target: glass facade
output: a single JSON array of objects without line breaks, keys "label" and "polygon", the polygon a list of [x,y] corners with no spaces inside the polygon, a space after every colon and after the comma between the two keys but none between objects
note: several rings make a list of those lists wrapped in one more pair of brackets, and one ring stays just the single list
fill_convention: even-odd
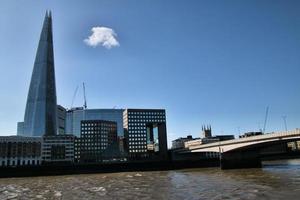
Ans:
[{"label": "glass facade", "polygon": [[66,133],[69,133],[79,137],[81,132],[81,121],[84,120],[98,120],[113,121],[117,123],[117,130],[118,136],[124,136],[123,123],[123,109],[90,109],[74,108],[74,109],[67,111],[66,120]]},{"label": "glass facade", "polygon": [[25,113],[24,120],[23,135],[28,136],[56,135],[57,131],[56,120],[57,107],[56,102],[56,89],[55,82],[54,61],[53,50],[52,27],[52,22],[51,13],[46,13],[42,30],[39,42],[32,75],[27,100]]}]

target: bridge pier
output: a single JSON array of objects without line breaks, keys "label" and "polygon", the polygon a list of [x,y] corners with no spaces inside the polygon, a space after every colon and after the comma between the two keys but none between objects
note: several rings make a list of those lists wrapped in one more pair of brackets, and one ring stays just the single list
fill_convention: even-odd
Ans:
[{"label": "bridge pier", "polygon": [[249,150],[247,151],[240,151],[226,152],[221,154],[220,157],[220,165],[221,169],[232,169],[251,168],[261,168],[262,166],[261,160],[259,156],[259,151],[255,150]]}]

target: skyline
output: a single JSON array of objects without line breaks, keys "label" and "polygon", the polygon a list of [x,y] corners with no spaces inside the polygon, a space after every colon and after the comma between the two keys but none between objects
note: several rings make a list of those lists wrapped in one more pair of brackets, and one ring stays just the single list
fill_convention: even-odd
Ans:
[{"label": "skyline", "polygon": [[[132,11],[132,15],[124,19],[126,9],[114,2],[100,2],[97,9],[104,5],[105,12],[99,14],[90,6],[91,13],[84,12],[77,14],[75,8],[69,10],[69,16],[62,12],[67,3],[38,3],[34,6],[30,3],[22,8],[15,2],[10,4],[0,3],[1,42],[0,53],[0,66],[8,75],[1,73],[0,88],[3,92],[1,100],[1,110],[0,135],[16,134],[16,122],[23,120],[27,92],[43,16],[47,9],[52,10],[53,20],[54,48],[57,84],[57,92],[58,104],[69,107],[76,87],[84,81],[87,87],[88,108],[95,108],[148,108],[165,108],[167,113],[168,141],[191,134],[196,137],[200,135],[202,124],[212,124],[213,134],[237,134],[239,126],[241,133],[256,130],[263,127],[266,106],[271,106],[266,132],[284,130],[283,116],[287,116],[288,129],[297,128],[300,118],[299,93],[297,89],[297,78],[299,74],[297,53],[300,48],[298,37],[300,30],[298,21],[300,14],[296,13],[300,5],[298,2],[287,4],[278,1],[270,6],[265,3],[235,3],[235,7],[228,11],[224,10],[218,17],[214,15],[225,7],[229,10],[229,5],[222,2],[215,6],[207,2],[180,5],[178,0],[168,12],[150,13],[151,9],[164,11],[164,4],[160,2],[150,3],[148,7],[143,5],[143,10]],[[91,48],[84,43],[84,39],[91,35],[91,29],[98,26],[110,27],[116,32],[119,46],[110,50],[102,47]],[[146,25],[138,28],[132,25],[127,29],[130,21],[143,11],[147,12],[144,19],[160,32],[144,33],[151,29]],[[82,94],[78,93],[74,106],[82,106],[83,102]],[[173,32],[183,27],[172,17],[185,22],[184,31],[179,33]],[[244,14],[237,9],[246,5],[250,9]],[[16,28],[23,30],[21,40],[17,36]],[[133,5],[131,0],[127,8],[142,6],[141,4]],[[202,19],[197,12],[200,7],[201,14],[209,17]],[[32,13],[26,8],[27,6],[36,7]],[[182,7],[188,9],[181,13],[176,13]],[[12,38],[16,39],[13,44],[18,45],[8,45]],[[141,26],[141,19],[136,19],[137,26]],[[13,6],[17,6],[19,15],[15,16],[16,12]],[[275,11],[279,10],[283,13],[279,17]],[[241,19],[235,19],[237,13],[241,15]],[[3,84],[14,79],[9,85]],[[244,29],[248,25],[254,29]],[[23,76],[15,76],[17,71]],[[195,32],[202,38],[191,34]],[[166,17],[156,21],[162,15]],[[243,18],[246,25],[240,23]],[[254,9],[261,12],[252,13]],[[224,21],[230,24],[221,25]],[[262,21],[254,21],[251,17]],[[79,19],[80,27],[76,23]],[[149,77],[150,83],[145,81]],[[16,23],[16,17],[20,23]],[[220,24],[220,18],[224,18]],[[201,27],[195,27],[200,23]]]}]

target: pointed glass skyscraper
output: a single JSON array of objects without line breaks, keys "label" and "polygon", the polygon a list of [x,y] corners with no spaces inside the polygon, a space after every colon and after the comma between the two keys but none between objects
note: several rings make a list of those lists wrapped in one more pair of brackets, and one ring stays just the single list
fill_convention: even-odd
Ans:
[{"label": "pointed glass skyscraper", "polygon": [[56,120],[56,111],[57,107],[56,94],[55,78],[54,63],[53,46],[52,29],[52,21],[51,12],[46,12],[46,13],[36,55],[35,61],[28,94],[23,127],[23,135],[28,136],[56,135],[57,131]]}]

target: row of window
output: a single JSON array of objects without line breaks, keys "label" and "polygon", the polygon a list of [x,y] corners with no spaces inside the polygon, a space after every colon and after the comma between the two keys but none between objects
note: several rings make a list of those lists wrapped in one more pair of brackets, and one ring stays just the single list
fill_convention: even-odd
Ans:
[{"label": "row of window", "polygon": [[[129,141],[142,141],[146,141],[146,138],[144,137],[142,138],[129,138]],[[131,142],[129,142],[129,143],[130,143]]]},{"label": "row of window", "polygon": [[98,150],[102,149],[103,150],[107,148],[108,147],[105,146],[101,147],[83,147],[79,150]]},{"label": "row of window", "polygon": [[103,142],[100,143],[100,142],[95,143],[97,142],[91,143],[93,142],[84,142],[86,141],[83,142],[79,145],[77,146],[92,146],[90,147],[97,146],[107,146],[108,144],[106,141],[105,143]]},{"label": "row of window", "polygon": [[116,130],[115,128],[107,127],[81,127],[81,131],[86,130],[96,130],[101,131],[99,130],[103,131]]},{"label": "row of window", "polygon": [[147,126],[131,126],[127,129],[129,130],[142,129],[144,130],[146,127]]},{"label": "row of window", "polygon": [[132,145],[144,145],[142,146],[146,145],[146,142],[129,142],[130,147]]},{"label": "row of window", "polygon": [[131,115],[133,116],[128,116],[128,119],[146,119],[153,118],[157,119],[160,118],[161,119],[166,117],[163,115],[159,116],[155,115],[156,116],[151,116],[145,115],[147,116],[139,115]]},{"label": "row of window", "polygon": [[165,122],[165,120],[163,119],[151,119],[147,120],[143,119],[129,119],[129,123],[136,122],[147,122],[145,123],[150,122]]},{"label": "row of window", "polygon": [[163,112],[154,112],[156,111],[148,112],[137,112],[133,111],[135,112],[128,112],[128,115],[165,115],[165,113]]},{"label": "row of window", "polygon": [[141,150],[129,150],[130,153],[135,153],[142,152],[146,152],[148,151],[143,149]]},{"label": "row of window", "polygon": [[134,131],[130,130],[128,131],[130,134],[135,133],[146,133],[146,130],[140,130]]},{"label": "row of window", "polygon": [[129,136],[129,140],[131,138],[142,137],[146,137],[146,134],[130,134]]},{"label": "row of window", "polygon": [[115,127],[116,125],[115,124],[101,123],[82,123],[81,126],[84,127]]}]

